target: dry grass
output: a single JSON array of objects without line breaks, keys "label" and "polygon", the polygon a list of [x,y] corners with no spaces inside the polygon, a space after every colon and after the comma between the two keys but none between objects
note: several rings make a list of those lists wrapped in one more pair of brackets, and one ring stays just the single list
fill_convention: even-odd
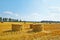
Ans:
[{"label": "dry grass", "polygon": [[60,40],[60,33],[55,32],[51,33],[38,32],[36,33],[26,33],[14,32],[10,32],[8,33],[4,33],[0,34],[0,40]]},{"label": "dry grass", "polygon": [[[56,30],[58,29],[59,29],[60,24],[57,25],[59,27],[56,29],[56,25],[55,23],[55,28],[53,27],[54,25],[53,25],[47,24],[49,25],[45,25],[45,30],[54,30],[49,33],[46,33],[42,31],[40,32],[29,32],[31,33],[23,32],[8,32],[0,33],[0,40],[60,40],[60,30]],[[4,31],[3,30],[3,29],[6,30],[7,29],[11,29],[11,24],[13,23],[14,24],[20,24],[20,23],[15,23],[11,22],[11,23],[8,22],[6,23],[1,24],[3,23],[0,23],[0,28],[1,26],[0,30]],[[21,23],[21,25],[22,24],[24,23]],[[4,25],[5,27],[2,26]],[[48,26],[49,26],[49,27],[48,28]],[[50,29],[50,27],[51,27],[51,28]]]}]

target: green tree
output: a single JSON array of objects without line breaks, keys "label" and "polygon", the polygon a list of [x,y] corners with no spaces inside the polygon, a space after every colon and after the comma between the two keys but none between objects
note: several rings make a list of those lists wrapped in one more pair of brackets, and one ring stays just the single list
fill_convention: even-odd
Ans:
[{"label": "green tree", "polygon": [[2,17],[0,17],[0,22],[2,22]]},{"label": "green tree", "polygon": [[20,18],[20,23],[22,21]]},{"label": "green tree", "polygon": [[8,18],[3,18],[3,21],[6,22],[8,21]]},{"label": "green tree", "polygon": [[9,22],[13,21],[11,20],[13,19],[9,18]]},{"label": "green tree", "polygon": [[18,19],[16,19],[16,22],[18,22]]},{"label": "green tree", "polygon": [[13,19],[13,22],[18,22],[18,19]]}]

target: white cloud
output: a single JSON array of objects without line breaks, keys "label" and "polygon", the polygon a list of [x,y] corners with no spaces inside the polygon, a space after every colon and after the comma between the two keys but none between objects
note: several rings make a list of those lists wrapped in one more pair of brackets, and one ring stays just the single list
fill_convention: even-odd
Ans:
[{"label": "white cloud", "polygon": [[41,17],[40,13],[32,13],[27,16],[23,17],[23,20],[32,21],[40,21]]},{"label": "white cloud", "polygon": [[11,11],[5,11],[2,13],[6,15],[4,16],[10,18],[14,18],[18,19],[20,17],[19,13],[15,13]]},{"label": "white cloud", "polygon": [[18,13],[14,13],[13,16],[18,17],[19,17],[19,14]]},{"label": "white cloud", "polygon": [[52,6],[48,8],[48,13],[49,17],[51,20],[60,21],[60,7]]},{"label": "white cloud", "polygon": [[20,15],[17,13],[15,13],[11,11],[5,11],[2,13],[12,15],[18,17]]},{"label": "white cloud", "polygon": [[9,11],[4,11],[3,13],[8,14],[12,14],[10,15],[15,14],[13,12]]},{"label": "white cloud", "polygon": [[50,9],[48,10],[55,11],[59,11],[60,13],[60,7],[52,6],[48,8]]},{"label": "white cloud", "polygon": [[22,20],[31,21],[35,21],[48,20],[59,21],[60,19],[60,7],[52,6],[50,6],[47,11],[48,13],[47,15],[46,13],[42,15],[42,13],[31,13],[28,15],[21,16],[19,13],[15,13],[10,11],[6,11],[2,13],[9,14],[9,17],[11,17],[19,19],[20,18]]},{"label": "white cloud", "polygon": [[21,17],[24,19],[22,20],[26,20],[29,21],[27,20],[32,21],[39,21],[43,20],[54,21],[59,21],[60,19],[60,14],[55,13],[51,12],[53,10],[49,10],[48,14],[45,16],[45,14],[42,15],[41,13],[33,13],[27,16]]},{"label": "white cloud", "polygon": [[42,13],[33,13],[24,18],[25,19],[36,21],[46,20],[55,21],[60,21],[60,7],[50,6],[52,7],[49,7],[47,11],[48,13],[46,15],[46,13],[42,15]]}]

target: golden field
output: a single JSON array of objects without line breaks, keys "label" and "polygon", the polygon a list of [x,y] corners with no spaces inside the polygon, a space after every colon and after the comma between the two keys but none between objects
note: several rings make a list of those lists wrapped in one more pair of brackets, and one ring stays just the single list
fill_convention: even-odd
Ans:
[{"label": "golden field", "polygon": [[[0,23],[0,40],[60,40],[60,23],[51,23],[51,24],[48,24],[48,23],[33,23],[33,22],[3,22],[3,23]],[[38,32],[35,32],[31,30],[35,30],[36,31],[37,30]],[[14,30],[18,30],[18,31],[14,31]],[[10,32],[9,30],[11,30]],[[18,25],[20,25],[18,26]],[[13,26],[12,26],[13,25]],[[20,27],[19,27],[20,26]],[[19,30],[18,29],[19,29]]]}]

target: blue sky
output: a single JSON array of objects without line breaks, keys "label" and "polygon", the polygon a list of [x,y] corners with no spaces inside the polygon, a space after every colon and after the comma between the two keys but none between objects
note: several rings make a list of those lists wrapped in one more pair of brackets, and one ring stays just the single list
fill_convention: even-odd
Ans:
[{"label": "blue sky", "polygon": [[60,0],[0,0],[0,17],[4,17],[11,18],[24,20],[29,21],[35,21],[48,20],[56,21],[60,21]]}]

